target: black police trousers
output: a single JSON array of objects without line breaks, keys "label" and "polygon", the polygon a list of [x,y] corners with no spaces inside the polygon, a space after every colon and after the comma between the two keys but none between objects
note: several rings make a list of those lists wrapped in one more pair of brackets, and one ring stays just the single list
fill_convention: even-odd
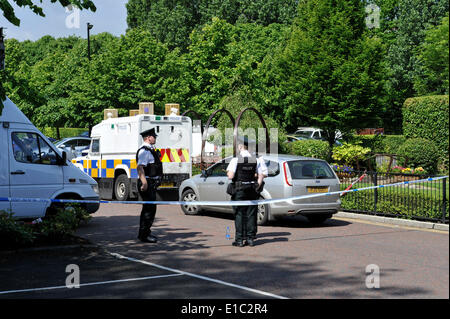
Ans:
[{"label": "black police trousers", "polygon": [[[256,240],[257,228],[257,205],[251,205],[247,206],[232,206],[235,214],[235,241],[241,241],[249,239]],[[254,200],[258,199],[258,195],[253,185],[248,185],[237,188],[234,194],[231,199],[236,201],[245,200]]]},{"label": "black police trousers", "polygon": [[[151,231],[151,227],[154,221],[156,213],[156,204],[143,204],[140,217],[140,221],[138,238],[142,239],[146,238],[150,235]],[[139,200],[142,201],[156,201],[156,188],[152,180],[147,179],[148,187],[146,191],[144,192],[141,191],[142,182],[138,178],[138,182]]]}]

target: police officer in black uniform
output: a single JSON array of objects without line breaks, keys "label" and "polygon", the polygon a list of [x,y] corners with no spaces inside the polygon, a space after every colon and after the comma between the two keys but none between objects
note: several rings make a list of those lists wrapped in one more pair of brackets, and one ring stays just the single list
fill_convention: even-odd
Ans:
[{"label": "police officer in black uniform", "polygon": [[[157,136],[154,128],[141,132],[144,143],[138,150],[136,154],[136,158],[138,175],[138,189],[141,201],[156,201],[156,188],[160,185],[163,173],[161,160],[160,159],[161,154],[154,146]],[[153,243],[157,243],[157,238],[151,234],[151,230],[150,229],[154,221],[156,212],[156,204],[143,204],[140,219],[140,224],[138,238],[141,242]]]},{"label": "police officer in black uniform", "polygon": [[[239,145],[239,152],[238,157],[233,158],[227,168],[227,175],[232,181],[234,187],[232,192],[231,199],[236,201],[243,200],[257,200],[262,189],[263,185],[263,180],[267,175],[267,166],[262,158],[252,157],[248,150],[248,139],[244,136],[244,142]],[[235,215],[235,232],[236,230],[235,240],[231,245],[241,247],[247,245],[254,246],[257,232],[257,205],[250,205],[248,206],[234,206],[233,208]]]}]

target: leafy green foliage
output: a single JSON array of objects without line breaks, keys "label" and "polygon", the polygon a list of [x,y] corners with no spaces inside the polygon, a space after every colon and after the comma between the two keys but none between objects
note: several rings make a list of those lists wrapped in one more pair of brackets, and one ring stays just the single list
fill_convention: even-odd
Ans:
[{"label": "leafy green foliage", "polygon": [[449,94],[449,17],[447,12],[447,16],[442,19],[442,23],[436,27],[432,27],[426,31],[425,39],[419,47],[419,53],[417,57],[419,63],[421,67],[421,73],[416,75],[414,82],[414,87],[419,95],[438,94]]},{"label": "leafy green foliage", "polygon": [[0,250],[3,249],[14,248],[31,244],[35,238],[31,230],[28,226],[23,223],[18,222],[13,218],[13,214],[0,211]]},{"label": "leafy green foliage", "polygon": [[42,221],[34,223],[28,223],[15,219],[12,213],[7,213],[0,210],[0,250],[11,249],[43,244],[60,244],[69,239],[74,233],[81,223],[86,223],[92,218],[86,211],[77,205],[74,205],[65,209],[61,208],[57,209],[54,215],[45,217]]},{"label": "leafy green foliage", "polygon": [[333,148],[332,158],[340,163],[352,166],[352,164],[358,164],[358,162],[366,159],[367,155],[371,152],[371,148],[366,148],[359,145],[354,145],[344,142],[342,146],[336,147]]},{"label": "leafy green foliage", "polygon": [[381,151],[382,153],[391,154],[397,154],[398,152],[399,147],[406,141],[406,137],[402,135],[385,135],[381,143]]},{"label": "leafy green foliage", "polygon": [[[401,113],[402,105],[406,99],[417,95],[414,86],[415,79],[420,78],[427,78],[427,76],[422,74],[426,69],[421,69],[418,56],[420,51],[419,49],[423,42],[426,36],[426,30],[433,26],[441,24],[442,18],[449,12],[449,0],[434,1],[426,0],[398,0],[396,11],[396,28],[390,32],[395,34],[395,38],[389,43],[388,52],[386,58],[387,69],[386,78],[387,80],[386,91],[388,95],[388,108],[386,108],[384,116],[384,127],[394,132],[401,133]],[[437,91],[437,87],[429,87],[429,93]]]},{"label": "leafy green foliage", "polygon": [[199,0],[193,1],[187,0],[179,1],[157,0],[130,0],[127,4],[127,20],[129,28],[145,28],[158,40],[168,45],[169,49],[178,48],[185,53],[191,44],[190,34],[195,30],[200,30],[215,17],[233,25],[239,23],[255,24],[263,26],[267,26],[271,24],[284,24],[289,25],[296,13],[297,1],[293,0]]},{"label": "leafy green foliage", "polygon": [[293,22],[292,31],[285,47],[274,60],[273,69],[269,71],[270,81],[277,80],[275,85],[279,85],[279,92],[273,89],[268,105],[275,105],[275,110],[286,124],[287,128],[292,130],[299,126],[316,126],[330,132],[328,141],[331,146],[334,142],[336,128],[346,133],[352,129],[365,126],[369,123],[377,123],[378,110],[380,109],[380,99],[383,95],[382,64],[383,49],[379,38],[365,36],[364,9],[361,1],[339,1],[335,3],[320,0],[300,1],[297,16]]},{"label": "leafy green foliage", "polygon": [[[396,189],[395,191],[378,191],[377,196],[376,209],[377,213],[392,214],[393,216],[408,219],[414,217],[418,217],[438,219],[442,219],[442,199],[435,198],[431,198],[423,191],[409,191]],[[375,208],[375,190],[366,190],[362,192],[350,193],[341,198],[342,206],[342,210],[356,210],[359,212],[373,212]],[[446,218],[448,218],[449,207],[447,205],[446,214]]]},{"label": "leafy green foliage", "polygon": [[321,159],[329,161],[331,150],[328,143],[324,141],[316,140],[298,140],[300,141],[295,141],[291,143],[290,148],[290,153],[294,155],[309,157]]},{"label": "leafy green foliage", "polygon": [[425,138],[435,143],[437,147],[436,151],[440,159],[441,164],[448,170],[449,144],[449,95],[442,95],[440,96],[430,96],[407,99],[404,104],[403,109],[403,121],[404,135],[408,138]]},{"label": "leafy green foliage", "polygon": [[[439,157],[438,149],[433,141],[428,140],[423,138],[412,138],[407,140],[404,144],[399,147],[398,154],[404,158],[400,160],[400,165],[407,166],[412,168],[423,167],[427,173],[431,174],[435,174],[437,170],[437,165]],[[404,162],[407,160],[407,163]]]}]

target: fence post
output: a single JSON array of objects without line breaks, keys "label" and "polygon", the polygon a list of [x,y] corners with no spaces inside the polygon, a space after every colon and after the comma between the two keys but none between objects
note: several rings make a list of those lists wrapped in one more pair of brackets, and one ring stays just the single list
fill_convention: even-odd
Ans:
[{"label": "fence post", "polygon": [[445,223],[446,211],[447,204],[446,191],[446,182],[447,178],[444,178],[443,181],[443,198],[442,219],[442,223]]},{"label": "fence post", "polygon": [[[377,206],[378,194],[378,190],[376,187],[374,190],[374,212],[375,216],[377,212]],[[373,180],[374,186],[378,186],[377,183],[377,172],[375,171],[373,176]]]}]

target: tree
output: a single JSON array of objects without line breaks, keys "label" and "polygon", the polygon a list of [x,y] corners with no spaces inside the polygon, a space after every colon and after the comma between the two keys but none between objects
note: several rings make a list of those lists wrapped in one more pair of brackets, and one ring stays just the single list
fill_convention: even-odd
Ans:
[{"label": "tree", "polygon": [[416,77],[414,81],[414,87],[419,95],[432,95],[449,94],[449,16],[448,15],[442,19],[442,23],[436,27],[432,27],[426,31],[425,41],[419,46],[417,58],[419,67],[423,69]]},{"label": "tree", "polygon": [[402,106],[406,98],[418,95],[414,88],[414,80],[418,77],[423,77],[419,74],[423,71],[418,62],[418,57],[416,52],[425,39],[427,29],[440,24],[443,18],[449,10],[449,0],[399,0],[397,13],[398,13],[397,29],[395,40],[389,47],[386,58],[386,62],[389,67],[386,74],[387,84],[386,90],[389,96],[388,107],[384,115],[385,128],[390,131],[401,133],[402,122],[401,113]]},{"label": "tree", "polygon": [[260,25],[267,26],[273,23],[286,24],[290,24],[296,12],[297,0],[183,0],[179,1],[163,0],[130,0],[127,4],[127,9],[128,13],[127,17],[128,27],[132,29],[140,27],[150,31],[158,40],[167,44],[170,49],[180,48],[182,52],[186,52],[190,44],[190,35],[193,30],[200,29],[206,24],[210,22],[214,16],[233,25],[237,23],[255,23]]},{"label": "tree", "polygon": [[[2,11],[5,18],[14,25],[19,26],[20,24],[20,19],[17,18],[11,5],[11,0],[5,0],[0,0],[0,11]],[[59,2],[62,6],[75,5],[81,9],[87,9],[91,10],[95,12],[96,8],[92,0],[51,0],[52,3]],[[32,0],[12,0],[17,5],[20,7],[27,7],[37,14],[44,17],[45,15],[41,7],[33,3]],[[8,76],[0,70],[0,115],[3,108],[3,102],[6,97],[6,92],[3,84],[6,80]]]},{"label": "tree", "polygon": [[377,124],[383,95],[382,66],[383,47],[379,38],[367,36],[364,22],[365,14],[362,2],[358,0],[339,0],[335,1],[313,0],[301,0],[299,4],[299,10],[292,27],[292,32],[286,46],[274,60],[275,64],[265,85],[266,87],[277,86],[274,94],[268,95],[276,100],[269,100],[265,109],[274,109],[286,124],[288,129],[292,130],[299,126],[315,125],[328,132],[327,140],[331,146],[334,142],[336,129],[345,133],[353,129]]}]

